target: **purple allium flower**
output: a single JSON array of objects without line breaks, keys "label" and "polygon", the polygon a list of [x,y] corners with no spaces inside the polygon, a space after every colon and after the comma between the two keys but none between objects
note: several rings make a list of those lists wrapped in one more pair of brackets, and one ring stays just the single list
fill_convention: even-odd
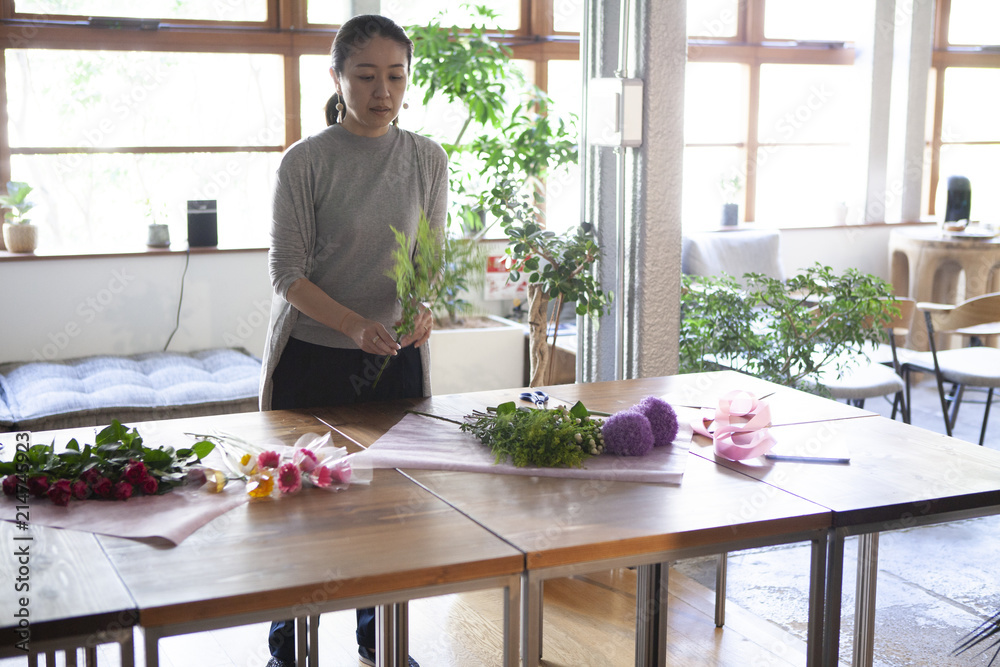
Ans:
[{"label": "purple allium flower", "polygon": [[641,456],[649,453],[653,446],[654,440],[653,431],[649,420],[636,409],[627,409],[614,414],[607,418],[602,427],[605,450],[606,454],[625,456]]},{"label": "purple allium flower", "polygon": [[639,403],[637,408],[650,422],[654,438],[654,446],[658,447],[670,445],[676,437],[679,425],[677,416],[673,408],[665,401],[655,396],[648,396]]}]

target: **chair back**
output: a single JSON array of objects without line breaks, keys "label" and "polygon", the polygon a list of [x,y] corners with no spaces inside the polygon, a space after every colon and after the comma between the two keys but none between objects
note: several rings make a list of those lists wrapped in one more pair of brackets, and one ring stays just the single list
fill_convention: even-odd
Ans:
[{"label": "chair back", "polygon": [[1000,292],[996,292],[971,298],[949,309],[929,311],[929,321],[937,333],[952,333],[964,329],[986,325],[995,324],[995,327],[987,327],[978,333],[982,335],[989,335],[1000,334]]}]

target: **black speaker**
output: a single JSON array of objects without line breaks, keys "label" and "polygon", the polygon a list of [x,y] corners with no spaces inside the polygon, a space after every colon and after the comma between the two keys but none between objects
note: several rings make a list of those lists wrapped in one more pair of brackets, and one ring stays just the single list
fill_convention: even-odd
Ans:
[{"label": "black speaker", "polygon": [[212,247],[218,245],[216,200],[188,200],[188,247]]},{"label": "black speaker", "polygon": [[961,176],[951,176],[948,180],[947,201],[944,221],[948,222],[964,220],[969,221],[971,204],[971,185],[969,179]]}]

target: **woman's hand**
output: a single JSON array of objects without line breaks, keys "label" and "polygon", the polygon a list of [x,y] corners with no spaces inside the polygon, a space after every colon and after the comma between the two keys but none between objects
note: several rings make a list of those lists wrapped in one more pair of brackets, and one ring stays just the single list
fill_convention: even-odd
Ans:
[{"label": "woman's hand", "polygon": [[414,320],[414,331],[410,334],[404,335],[399,344],[404,347],[411,344],[417,349],[429,339],[433,326],[433,316],[431,310],[422,304]]},{"label": "woman's hand", "polygon": [[341,331],[350,337],[363,352],[382,355],[396,355],[400,345],[396,343],[394,335],[390,332],[379,322],[367,319],[351,311],[345,316]]}]

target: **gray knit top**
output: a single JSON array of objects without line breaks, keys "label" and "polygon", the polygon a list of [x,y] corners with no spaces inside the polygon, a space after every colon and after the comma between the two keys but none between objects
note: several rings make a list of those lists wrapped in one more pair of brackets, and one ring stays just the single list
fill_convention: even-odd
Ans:
[{"label": "gray knit top", "polygon": [[[391,227],[414,237],[421,209],[425,212],[433,228],[442,228],[445,222],[447,203],[447,157],[443,149],[431,139],[391,126],[384,136],[373,138],[354,135],[338,124],[293,144],[285,153],[278,169],[274,191],[269,270],[274,293],[263,363],[260,394],[261,409],[271,408],[271,376],[289,336],[312,343],[341,348],[357,348],[352,339],[300,313],[285,300],[288,289],[298,278],[308,278],[340,303],[367,318],[379,321],[390,330],[401,314],[392,279],[384,274],[393,266],[392,251],[397,246]],[[424,370],[424,394],[429,395],[429,345],[421,347]]]}]

